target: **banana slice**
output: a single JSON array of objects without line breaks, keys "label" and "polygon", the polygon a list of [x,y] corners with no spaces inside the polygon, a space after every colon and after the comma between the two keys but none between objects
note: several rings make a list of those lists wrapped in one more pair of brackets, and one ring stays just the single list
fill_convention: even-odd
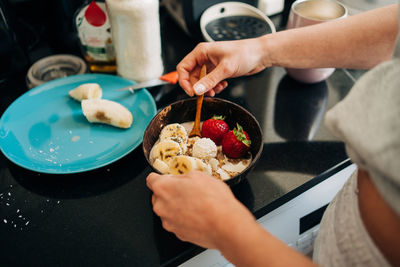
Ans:
[{"label": "banana slice", "polygon": [[195,159],[195,158],[188,156],[184,155],[180,155],[173,158],[169,161],[169,172],[172,174],[183,174],[197,169],[197,163]]},{"label": "banana slice", "polygon": [[116,127],[123,128],[129,128],[131,125],[133,120],[132,113],[126,108],[122,105],[116,102],[108,100],[102,99],[87,99],[81,101],[81,105],[83,113],[89,122],[94,123],[103,123],[111,125]]},{"label": "banana slice", "polygon": [[168,140],[163,140],[154,145],[150,152],[150,162],[154,163],[157,159],[159,159],[164,162],[167,163],[174,157],[182,154],[182,150],[180,146],[177,142],[167,139]]},{"label": "banana slice", "polygon": [[188,134],[186,130],[181,124],[177,123],[173,123],[173,124],[166,125],[162,130],[159,137],[160,140],[171,139],[179,143],[186,143],[188,138]]},{"label": "banana slice", "polygon": [[78,101],[80,101],[86,99],[100,99],[102,96],[102,90],[99,84],[95,83],[85,83],[72,90],[69,91],[69,96],[73,98]]},{"label": "banana slice", "polygon": [[167,174],[169,172],[169,168],[168,164],[161,160],[157,158],[156,158],[153,164],[153,167],[159,171],[163,174]]},{"label": "banana slice", "polygon": [[207,174],[212,175],[212,167],[208,164],[202,161],[201,159],[195,158],[197,164],[197,168],[196,169],[201,171],[204,172],[209,173]]},{"label": "banana slice", "polygon": [[211,158],[209,161],[209,163],[213,171],[216,171],[219,167],[219,161],[215,158]]},{"label": "banana slice", "polygon": [[216,172],[218,174],[219,174],[222,180],[227,180],[231,178],[229,174],[224,170],[220,168],[218,168]]},{"label": "banana slice", "polygon": [[185,128],[185,127],[178,123],[174,123],[172,124],[166,125],[162,130],[160,134],[159,139],[162,140],[170,139],[176,142],[180,145],[182,150],[182,154],[185,154],[187,151],[187,146],[188,134]]}]

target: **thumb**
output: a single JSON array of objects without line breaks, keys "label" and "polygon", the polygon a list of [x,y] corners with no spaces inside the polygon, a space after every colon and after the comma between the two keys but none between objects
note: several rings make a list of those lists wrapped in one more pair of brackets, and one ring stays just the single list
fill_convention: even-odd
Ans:
[{"label": "thumb", "polygon": [[216,68],[197,82],[194,84],[193,88],[194,92],[198,95],[201,95],[210,90],[214,88],[218,83],[227,78],[230,76],[226,70],[226,67],[223,67],[220,63]]},{"label": "thumb", "polygon": [[149,174],[146,179],[146,184],[149,189],[153,191],[153,185],[159,178],[160,180],[161,175],[158,174],[154,172],[153,172]]}]

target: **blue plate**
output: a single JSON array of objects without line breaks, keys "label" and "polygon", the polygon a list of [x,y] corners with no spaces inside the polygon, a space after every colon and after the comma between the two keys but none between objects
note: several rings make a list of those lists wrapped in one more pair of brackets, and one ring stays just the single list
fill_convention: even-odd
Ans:
[{"label": "blue plate", "polygon": [[[115,90],[136,83],[118,76],[102,74],[81,74],[51,81],[34,88],[21,96],[10,105],[0,119],[0,144],[1,150],[7,158],[16,164],[27,169],[43,173],[60,174],[83,172],[101,167],[116,161],[133,150],[141,144],[146,127],[156,113],[156,105],[154,99],[146,89],[138,90],[133,94],[129,91],[119,92]],[[103,99],[115,101],[123,105],[130,110],[133,116],[132,126],[128,129],[121,129],[109,125],[89,123],[82,113],[81,104],[67,95],[69,91],[84,83],[98,83],[103,89]]]}]

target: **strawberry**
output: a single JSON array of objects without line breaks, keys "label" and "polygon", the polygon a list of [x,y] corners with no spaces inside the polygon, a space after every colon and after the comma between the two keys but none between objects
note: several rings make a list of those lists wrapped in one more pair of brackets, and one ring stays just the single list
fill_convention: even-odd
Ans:
[{"label": "strawberry", "polygon": [[222,140],[222,150],[224,154],[231,158],[239,158],[245,155],[250,149],[251,141],[248,135],[238,123],[237,127],[225,134]]},{"label": "strawberry", "polygon": [[229,131],[229,127],[227,123],[224,121],[225,117],[223,116],[218,116],[214,115],[213,117],[203,122],[201,131],[202,137],[211,138],[217,146],[221,145],[221,142],[224,135]]}]

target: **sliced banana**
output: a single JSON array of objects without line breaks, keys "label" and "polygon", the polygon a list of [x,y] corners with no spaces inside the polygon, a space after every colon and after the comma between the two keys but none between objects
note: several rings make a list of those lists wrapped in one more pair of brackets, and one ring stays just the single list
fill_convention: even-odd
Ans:
[{"label": "sliced banana", "polygon": [[189,156],[183,155],[178,155],[180,156],[176,156],[169,161],[169,172],[172,174],[183,174],[197,169],[197,163],[195,158]]},{"label": "sliced banana", "polygon": [[175,142],[182,143],[180,142],[186,143],[188,138],[188,134],[186,130],[181,124],[177,123],[173,123],[173,124],[166,125],[162,130],[159,137],[160,140],[171,139],[175,141]]},{"label": "sliced banana", "polygon": [[194,170],[198,170],[214,176],[219,179],[223,180],[227,180],[238,173],[244,170],[251,162],[251,158],[244,158],[239,161],[231,161],[223,154],[221,146],[216,146],[214,142],[205,138],[196,137],[192,138],[188,138],[188,131],[185,127],[185,124],[173,123],[165,126],[162,130],[157,141],[154,145],[150,153],[150,161],[153,167],[163,174],[173,174],[175,175],[184,174]]},{"label": "sliced banana", "polygon": [[215,158],[211,158],[209,161],[210,166],[211,166],[213,171],[216,171],[219,167],[219,161]]},{"label": "sliced banana", "polygon": [[103,99],[85,99],[81,101],[81,105],[83,113],[89,122],[94,123],[103,123],[122,128],[127,128],[131,127],[133,121],[133,117],[131,112],[127,108],[120,104],[114,101]]},{"label": "sliced banana", "polygon": [[100,99],[102,96],[102,90],[99,84],[95,83],[86,83],[79,86],[74,89],[69,91],[69,96],[73,98],[78,101],[80,101],[86,99]]},{"label": "sliced banana", "polygon": [[[185,154],[187,152],[188,146],[187,148],[187,143],[183,142],[177,142],[181,148],[182,152],[182,154]],[[170,139],[170,140],[175,141],[174,139]]]},{"label": "sliced banana", "polygon": [[167,174],[169,172],[169,168],[168,164],[161,160],[157,158],[156,158],[153,164],[153,167],[159,171],[159,172],[163,174]]},{"label": "sliced banana", "polygon": [[210,165],[211,164],[208,164],[202,161],[201,159],[195,158],[197,165],[197,170],[208,173],[210,175],[212,175],[212,169]]},{"label": "sliced banana", "polygon": [[165,162],[166,163],[171,160],[172,157],[182,154],[182,150],[180,146],[177,142],[167,139],[168,140],[163,140],[154,145],[150,152],[150,162],[154,163],[156,159],[160,159],[160,160]]},{"label": "sliced banana", "polygon": [[182,150],[182,154],[185,154],[187,151],[187,146],[188,134],[185,128],[185,127],[178,123],[174,123],[172,124],[166,125],[162,130],[159,137],[159,140],[163,140],[170,139],[176,142],[180,145]]},{"label": "sliced banana", "polygon": [[230,179],[230,175],[224,170],[220,168],[218,168],[216,172],[218,174],[219,174],[222,180],[226,180]]}]

